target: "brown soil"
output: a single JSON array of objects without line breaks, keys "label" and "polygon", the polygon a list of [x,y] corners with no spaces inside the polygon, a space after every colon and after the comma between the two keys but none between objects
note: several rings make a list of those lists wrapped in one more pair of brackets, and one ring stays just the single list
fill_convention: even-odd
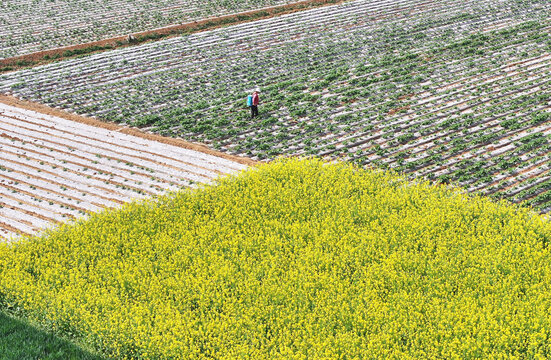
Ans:
[{"label": "brown soil", "polygon": [[409,110],[411,106],[409,105],[401,107],[400,107],[393,109],[391,109],[388,113],[389,116],[393,115],[398,112],[405,110]]},{"label": "brown soil", "polygon": [[17,234],[24,234],[24,233],[17,229],[9,225],[2,222],[0,222],[0,229],[3,229],[11,232]]},{"label": "brown soil", "polygon": [[[522,182],[526,182],[533,178],[535,176],[530,176],[524,179],[519,179],[519,175],[522,175],[535,169],[542,165],[542,161],[537,163],[523,170],[518,172],[514,175],[503,178],[504,179],[494,181],[488,184],[486,187],[489,187],[494,186],[504,181],[508,181],[512,179],[517,178],[518,180],[513,183],[502,188],[501,191],[505,191],[511,189],[517,185]],[[549,153],[549,152],[545,154],[546,155],[550,154]]]},{"label": "brown soil", "polygon": [[154,134],[147,133],[138,129],[121,126],[117,124],[104,122],[94,119],[67,112],[59,109],[55,109],[45,105],[18,99],[12,96],[0,95],[0,102],[13,106],[54,116],[81,123],[127,134],[162,143],[180,147],[204,153],[229,160],[252,167],[258,163],[251,159],[232,155],[210,149],[206,145],[191,143],[181,139],[169,138]]},{"label": "brown soil", "polygon": [[[90,211],[72,203],[63,203],[53,199],[48,198],[41,196],[36,193],[32,193],[28,191],[17,188],[10,185],[11,183],[16,182],[12,180],[9,184],[4,183],[1,185],[9,190],[14,190],[19,193],[26,195],[33,198],[39,199],[43,201],[52,202],[58,205],[62,205],[70,207],[73,209],[88,213]],[[45,190],[45,192],[56,193],[52,191],[46,189],[40,188],[41,190]],[[104,208],[106,206],[102,205],[94,204],[100,208]],[[63,194],[57,193],[59,195],[69,198],[69,197]],[[64,214],[70,217],[71,215],[64,212],[60,214]],[[79,200],[81,199],[76,199]]]},{"label": "brown soil", "polygon": [[[111,45],[111,49],[92,51],[89,53],[109,50],[114,48],[130,46],[152,40],[147,38],[149,36],[160,36],[163,38],[180,35],[183,33],[195,33],[214,29],[226,26],[270,18],[284,14],[292,13],[311,8],[339,4],[347,0],[303,0],[290,4],[270,7],[233,14],[209,18],[191,22],[130,34],[139,41],[129,42],[128,35],[120,36],[102,40],[52,49],[0,60],[0,67],[7,67],[18,68],[34,66],[51,62],[56,60],[47,60],[43,58],[46,56],[52,57],[67,58],[78,56],[78,54],[67,56],[63,53],[69,51],[87,49],[98,46],[102,47]],[[18,63],[27,64],[19,66]]]},{"label": "brown soil", "polygon": [[3,206],[13,210],[17,210],[22,212],[33,217],[46,221],[53,223],[59,223],[59,221],[54,220],[56,219],[49,218],[43,215],[36,213],[35,212],[20,208],[16,208],[15,206],[8,206],[8,205],[4,203],[0,203]]},{"label": "brown soil", "polygon": [[397,99],[400,100],[405,100],[410,98],[414,96],[416,94],[414,93],[409,93],[411,94],[402,95]]},{"label": "brown soil", "polygon": [[1,132],[0,137],[7,138],[8,140],[15,141],[23,142],[22,140],[16,137],[13,137],[8,135],[4,133],[2,133]]},{"label": "brown soil", "polygon": [[[10,199],[13,201],[16,201],[22,204],[23,204],[36,207],[36,204],[31,203],[27,201],[10,196],[3,195],[5,198]],[[36,213],[37,217],[41,217],[44,221],[45,220],[52,222],[58,223],[59,221],[47,217],[42,215],[37,214]],[[61,215],[65,214],[65,216],[71,216],[71,215],[64,213],[56,211],[54,212]],[[7,205],[1,204],[5,206]]]},{"label": "brown soil", "polygon": [[[18,183],[23,184],[30,187],[31,186],[42,191],[52,194],[77,202],[82,201],[82,199],[51,189],[30,183],[7,175],[2,175],[2,177],[6,179],[12,183]],[[107,197],[95,194],[91,192],[85,192],[92,195],[105,200],[115,202],[119,204],[124,204],[124,202],[120,200],[115,199],[111,199]],[[36,176],[27,174],[23,172],[19,171],[12,171],[19,174],[26,175],[30,178],[41,180]],[[105,208],[107,206],[93,201],[89,201],[89,203],[97,207],[101,208]],[[81,192],[82,190],[77,188],[68,186],[62,185],[64,187],[72,190]],[[21,193],[26,194],[32,196],[36,195],[27,192],[20,189],[15,190]],[[44,181],[52,185],[60,185],[57,183],[47,180]],[[85,209],[81,209],[75,206],[71,205],[70,206],[79,210],[87,210]],[[4,186],[8,188],[10,186]]]}]

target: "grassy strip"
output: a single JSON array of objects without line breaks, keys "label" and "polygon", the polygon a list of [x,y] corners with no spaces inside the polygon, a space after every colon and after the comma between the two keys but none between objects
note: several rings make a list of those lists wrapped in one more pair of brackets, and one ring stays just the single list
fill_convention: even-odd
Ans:
[{"label": "grassy strip", "polygon": [[0,74],[3,73],[45,64],[52,62],[100,52],[122,47],[132,46],[173,36],[185,35],[231,25],[263,19],[322,6],[340,3],[345,0],[306,0],[295,3],[229,15],[178,25],[138,33],[125,37],[121,37],[45,51],[0,60]]},{"label": "grassy strip", "polygon": [[151,202],[129,204],[122,209],[97,214],[88,221],[63,227],[49,236],[0,247],[0,305],[23,308],[27,316],[59,332],[75,335],[111,356],[145,359],[246,358],[262,359],[373,358],[550,358],[551,308],[551,224],[538,215],[512,206],[422,183],[409,183],[400,177],[384,172],[365,171],[347,164],[326,165],[314,160],[276,161],[196,191],[183,192]]},{"label": "grassy strip", "polygon": [[0,312],[0,359],[7,360],[29,360],[33,359],[52,360],[101,360],[103,358],[80,348],[74,344],[68,341],[55,336],[28,324],[22,320],[16,319],[4,313]]}]

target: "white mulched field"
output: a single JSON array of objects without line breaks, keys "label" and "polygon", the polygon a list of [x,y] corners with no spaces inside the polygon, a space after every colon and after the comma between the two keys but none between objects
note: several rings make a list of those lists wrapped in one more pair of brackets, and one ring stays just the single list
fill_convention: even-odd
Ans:
[{"label": "white mulched field", "polygon": [[24,0],[0,1],[0,59],[23,55],[43,50],[100,40],[132,33],[150,30],[212,17],[231,14],[297,2],[294,0],[250,0],[246,1],[228,0],[131,0],[52,0],[46,1]]},{"label": "white mulched field", "polygon": [[200,152],[187,149],[76,122],[0,103],[0,238],[13,238],[21,234],[36,234],[59,223],[83,217],[88,213],[119,205],[132,200],[163,194],[167,191],[196,186],[200,183],[208,183],[220,175],[234,173],[245,168],[244,164]]}]

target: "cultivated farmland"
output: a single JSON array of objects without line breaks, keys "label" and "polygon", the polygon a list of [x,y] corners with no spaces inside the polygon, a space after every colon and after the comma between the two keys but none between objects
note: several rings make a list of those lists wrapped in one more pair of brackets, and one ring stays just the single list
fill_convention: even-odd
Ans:
[{"label": "cultivated farmland", "polygon": [[22,55],[38,51],[105,39],[127,34],[160,28],[168,25],[185,23],[196,20],[296,2],[291,0],[252,0],[248,1],[230,0],[203,0],[199,1],[183,0],[170,1],[164,0],[139,0],[135,1],[121,0],[73,0],[69,1],[57,0],[47,1],[11,0],[0,2],[0,59]]},{"label": "cultivated farmland", "polygon": [[0,237],[11,237],[18,234],[33,234],[56,223],[82,217],[88,213],[120,205],[131,200],[160,195],[169,191],[189,187],[208,182],[222,174],[228,174],[244,169],[245,165],[237,162],[191,150],[72,121],[0,103]]},{"label": "cultivated farmland", "polygon": [[52,232],[50,236],[9,246],[0,243],[0,305],[24,309],[24,314],[53,330],[74,335],[112,358],[131,359],[445,359],[550,358],[551,308],[551,223],[531,212],[427,183],[409,182],[388,172],[359,169],[346,163],[325,164],[320,161],[294,159],[272,162],[211,186],[95,214],[87,221]]},{"label": "cultivated farmland", "polygon": [[[81,58],[0,76],[0,91],[102,119],[141,127],[152,132],[203,142],[228,153],[245,155],[258,159],[272,159],[279,155],[319,155],[332,159],[339,158],[370,166],[389,168],[443,182],[454,181],[470,190],[518,202],[524,201],[547,213],[551,208],[549,147],[551,128],[548,109],[550,105],[551,41],[548,16],[551,3],[539,1],[365,1],[358,0],[338,6],[332,6]],[[261,118],[251,122],[244,104],[247,91],[258,86],[262,91]]]}]

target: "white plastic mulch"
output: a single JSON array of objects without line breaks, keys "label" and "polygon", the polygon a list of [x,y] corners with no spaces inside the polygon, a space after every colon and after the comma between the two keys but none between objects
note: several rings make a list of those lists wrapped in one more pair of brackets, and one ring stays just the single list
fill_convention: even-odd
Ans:
[{"label": "white plastic mulch", "polygon": [[36,234],[59,223],[83,217],[88,213],[98,211],[104,208],[114,207],[133,200],[162,194],[166,192],[209,182],[221,175],[234,173],[247,168],[243,164],[220,157],[93,126],[0,103],[0,238],[12,239],[22,234]]}]

